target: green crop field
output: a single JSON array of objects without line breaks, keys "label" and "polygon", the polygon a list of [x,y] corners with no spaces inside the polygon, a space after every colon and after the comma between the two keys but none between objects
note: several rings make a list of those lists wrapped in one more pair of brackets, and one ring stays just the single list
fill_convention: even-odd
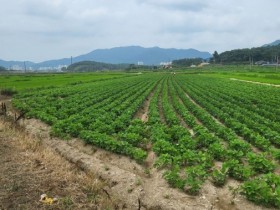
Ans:
[{"label": "green crop field", "polygon": [[19,91],[26,89],[36,88],[40,87],[59,86],[76,83],[83,82],[90,82],[94,81],[107,79],[111,79],[119,77],[130,76],[127,74],[117,72],[119,73],[83,73],[85,74],[77,73],[71,73],[43,74],[36,73],[30,74],[0,74],[0,90],[7,88],[12,88]]},{"label": "green crop field", "polygon": [[[165,73],[129,74],[98,75],[90,74],[67,74],[57,78],[54,83],[60,86],[43,88],[36,90],[22,91],[14,97],[13,103],[16,108],[26,113],[26,116],[40,119],[52,127],[51,134],[63,138],[78,137],[88,143],[118,154],[126,155],[142,164],[146,160],[148,153],[153,152],[158,156],[153,166],[165,170],[164,177],[172,187],[179,188],[192,195],[197,195],[206,180],[210,180],[216,187],[223,187],[229,178],[238,180],[242,183],[239,190],[247,199],[256,203],[270,207],[280,208],[280,88],[272,86],[244,82],[230,79],[231,78],[279,84],[280,73],[269,73],[252,72],[242,73],[225,73],[217,72],[211,74]],[[34,81],[31,86],[37,86],[36,80],[51,81],[52,76],[39,75],[31,78],[22,76],[13,77],[16,86],[16,80],[29,80]],[[15,88],[25,89],[29,81],[25,82]],[[147,106],[147,113],[142,113],[143,106]],[[141,114],[147,114],[147,118],[141,120]]]}]

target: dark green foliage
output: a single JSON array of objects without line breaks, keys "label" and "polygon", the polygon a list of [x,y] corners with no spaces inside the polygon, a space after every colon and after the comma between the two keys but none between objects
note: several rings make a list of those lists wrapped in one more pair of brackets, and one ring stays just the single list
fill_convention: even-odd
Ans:
[{"label": "dark green foliage", "polygon": [[221,62],[221,58],[217,51],[214,51],[213,56],[212,60],[213,58],[213,63],[217,64]]},{"label": "dark green foliage", "polygon": [[233,159],[231,160],[227,160],[229,161],[224,162],[222,168],[223,166],[224,170],[228,171],[229,176],[230,176],[238,180],[242,181],[246,180],[251,176],[253,175],[253,172],[250,167],[246,166],[245,166],[237,160]]},{"label": "dark green foliage", "polygon": [[188,67],[192,65],[197,65],[202,63],[203,61],[203,59],[201,58],[187,58],[183,59],[173,60],[172,63],[174,66],[183,67]]},{"label": "dark green foliage", "polygon": [[183,189],[185,185],[185,180],[182,178],[181,178],[179,174],[180,174],[180,167],[177,165],[175,165],[172,169],[165,172],[164,177],[167,181],[172,187],[177,188]]},{"label": "dark green foliage", "polygon": [[226,152],[225,148],[221,143],[217,142],[216,142],[212,144],[211,144],[208,149],[208,152],[213,155],[213,157],[217,160],[221,161],[225,159],[226,157],[227,152]]},{"label": "dark green foliage", "polygon": [[0,66],[0,73],[2,71],[6,71],[6,68],[2,66]]},{"label": "dark green foliage", "polygon": [[160,168],[167,167],[171,168],[173,165],[174,161],[174,157],[168,154],[161,154],[158,158],[154,164],[155,167]]},{"label": "dark green foliage", "polygon": [[228,169],[227,167],[223,167],[221,170],[215,169],[214,170],[211,175],[212,181],[213,182],[215,186],[220,187],[221,187],[225,184],[227,176]]},{"label": "dark green foliage", "polygon": [[83,62],[78,62],[71,65],[67,67],[67,71],[76,72],[89,72],[94,71],[111,70],[118,70],[128,68],[129,65],[127,64],[111,64],[98,62],[92,61],[81,61]]},{"label": "dark green foliage", "polygon": [[[225,64],[249,64],[251,57],[255,61],[260,61],[262,60],[271,62],[271,59],[280,54],[280,45],[276,46],[260,47],[248,49],[240,49],[228,51],[224,52],[219,55],[220,57],[220,62],[224,63]],[[277,60],[273,60],[274,62]]]},{"label": "dark green foliage", "polygon": [[205,169],[202,165],[196,165],[198,166],[193,166],[186,168],[186,185],[184,188],[185,191],[192,195],[196,195],[198,194],[205,179],[207,178],[208,174]]},{"label": "dark green foliage", "polygon": [[235,140],[230,141],[229,145],[229,149],[230,147],[231,149],[243,152],[243,154],[247,154],[250,150],[251,152],[251,148],[249,143],[243,141],[238,139],[233,139]]},{"label": "dark green foliage", "polygon": [[274,171],[276,167],[274,163],[270,160],[268,159],[262,154],[248,153],[248,161],[249,163],[256,172],[261,173],[267,173],[272,172]]},{"label": "dark green foliage", "polygon": [[177,150],[173,144],[164,140],[158,140],[153,146],[153,150],[156,154],[160,155],[161,154],[169,154],[173,156],[174,156],[178,155],[178,151]]},{"label": "dark green foliage", "polygon": [[105,134],[87,131],[81,131],[80,137],[86,141],[87,143],[91,143],[97,146],[116,153],[121,154],[127,155],[136,160],[140,162],[144,161],[147,155],[148,154],[144,151],[138,148],[133,147],[132,145],[127,142],[121,141],[117,141],[113,138]]},{"label": "dark green foliage", "polygon": [[18,92],[18,91],[13,88],[2,88],[0,91],[0,95],[8,96],[12,96]]},{"label": "dark green foliage", "polygon": [[278,209],[280,208],[280,177],[277,175],[270,173],[260,177],[247,181],[242,185],[241,189],[241,193],[246,196],[247,199],[256,203],[259,204],[269,207],[274,207]]}]

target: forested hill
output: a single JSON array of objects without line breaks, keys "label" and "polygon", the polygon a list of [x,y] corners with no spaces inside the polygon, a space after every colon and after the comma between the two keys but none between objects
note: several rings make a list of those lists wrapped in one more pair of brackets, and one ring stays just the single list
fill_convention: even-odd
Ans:
[{"label": "forested hill", "polygon": [[0,67],[0,71],[5,71],[7,69],[3,67],[1,65]]},{"label": "forested hill", "polygon": [[129,67],[129,64],[111,64],[99,62],[91,61],[81,61],[83,62],[78,62],[73,64],[69,66],[68,65],[67,71],[74,72],[87,72],[92,71],[109,70],[115,70],[124,69]]},{"label": "forested hill", "polygon": [[216,63],[229,64],[235,64],[233,63],[240,64],[245,64],[250,62],[250,60],[254,62],[254,63],[258,61],[264,61],[272,63],[276,63],[277,59],[277,56],[280,56],[280,44],[276,46],[270,46],[253,48],[249,49],[250,48],[244,49],[239,49],[228,51],[226,51],[220,54],[214,53],[214,57],[213,58]]}]

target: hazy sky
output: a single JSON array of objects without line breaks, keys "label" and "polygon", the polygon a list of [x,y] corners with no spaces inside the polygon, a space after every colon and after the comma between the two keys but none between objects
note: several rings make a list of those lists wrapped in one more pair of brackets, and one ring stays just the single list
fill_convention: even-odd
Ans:
[{"label": "hazy sky", "polygon": [[258,46],[280,39],[280,17],[279,12],[280,0],[168,0],[0,0],[0,59],[9,60],[28,60],[37,62],[50,59],[74,56],[87,53],[98,48],[110,48],[120,46],[139,45],[145,47],[158,46],[164,48],[192,48],[213,53],[214,49],[219,52],[239,48],[246,48]]}]

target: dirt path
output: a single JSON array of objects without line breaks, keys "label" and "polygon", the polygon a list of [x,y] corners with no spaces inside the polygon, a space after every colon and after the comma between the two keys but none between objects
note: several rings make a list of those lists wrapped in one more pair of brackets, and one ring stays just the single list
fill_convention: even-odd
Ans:
[{"label": "dirt path", "polygon": [[[183,123],[183,127],[184,126],[188,129],[192,136],[195,136],[195,133],[193,129],[185,122],[183,118],[179,115],[180,119],[181,121],[182,119],[181,123]],[[194,117],[197,124],[202,125],[202,124],[192,113],[188,112],[188,114],[193,116]],[[184,105],[183,100],[182,102],[181,98],[178,97],[178,100],[180,104]]]},{"label": "dirt path", "polygon": [[164,114],[162,104],[162,98],[163,90],[161,90],[159,95],[158,98],[159,96],[158,101],[158,108],[161,122],[164,124],[166,124],[166,120]]},{"label": "dirt path", "polygon": [[273,84],[267,83],[258,82],[254,81],[244,80],[234,78],[230,78],[230,80],[237,81],[245,82],[250,83],[263,85],[276,87],[280,87],[280,85]]},{"label": "dirt path", "polygon": [[143,122],[147,122],[148,120],[148,115],[150,102],[152,98],[154,95],[155,90],[157,86],[151,91],[151,92],[147,98],[145,100],[143,104],[137,112],[134,117],[135,118],[141,119]]},{"label": "dirt path", "polygon": [[[78,170],[75,166],[59,156],[58,154],[43,146],[42,142],[27,135],[19,131],[9,128],[9,126],[0,122],[0,210],[17,209],[26,209],[31,210],[36,209],[105,209],[109,208],[112,209],[116,206],[122,204],[119,202],[111,201],[105,191],[106,185],[93,177],[89,177],[82,171]],[[50,197],[55,197],[59,200],[51,205],[43,203],[39,201],[42,194],[46,194]]]}]

